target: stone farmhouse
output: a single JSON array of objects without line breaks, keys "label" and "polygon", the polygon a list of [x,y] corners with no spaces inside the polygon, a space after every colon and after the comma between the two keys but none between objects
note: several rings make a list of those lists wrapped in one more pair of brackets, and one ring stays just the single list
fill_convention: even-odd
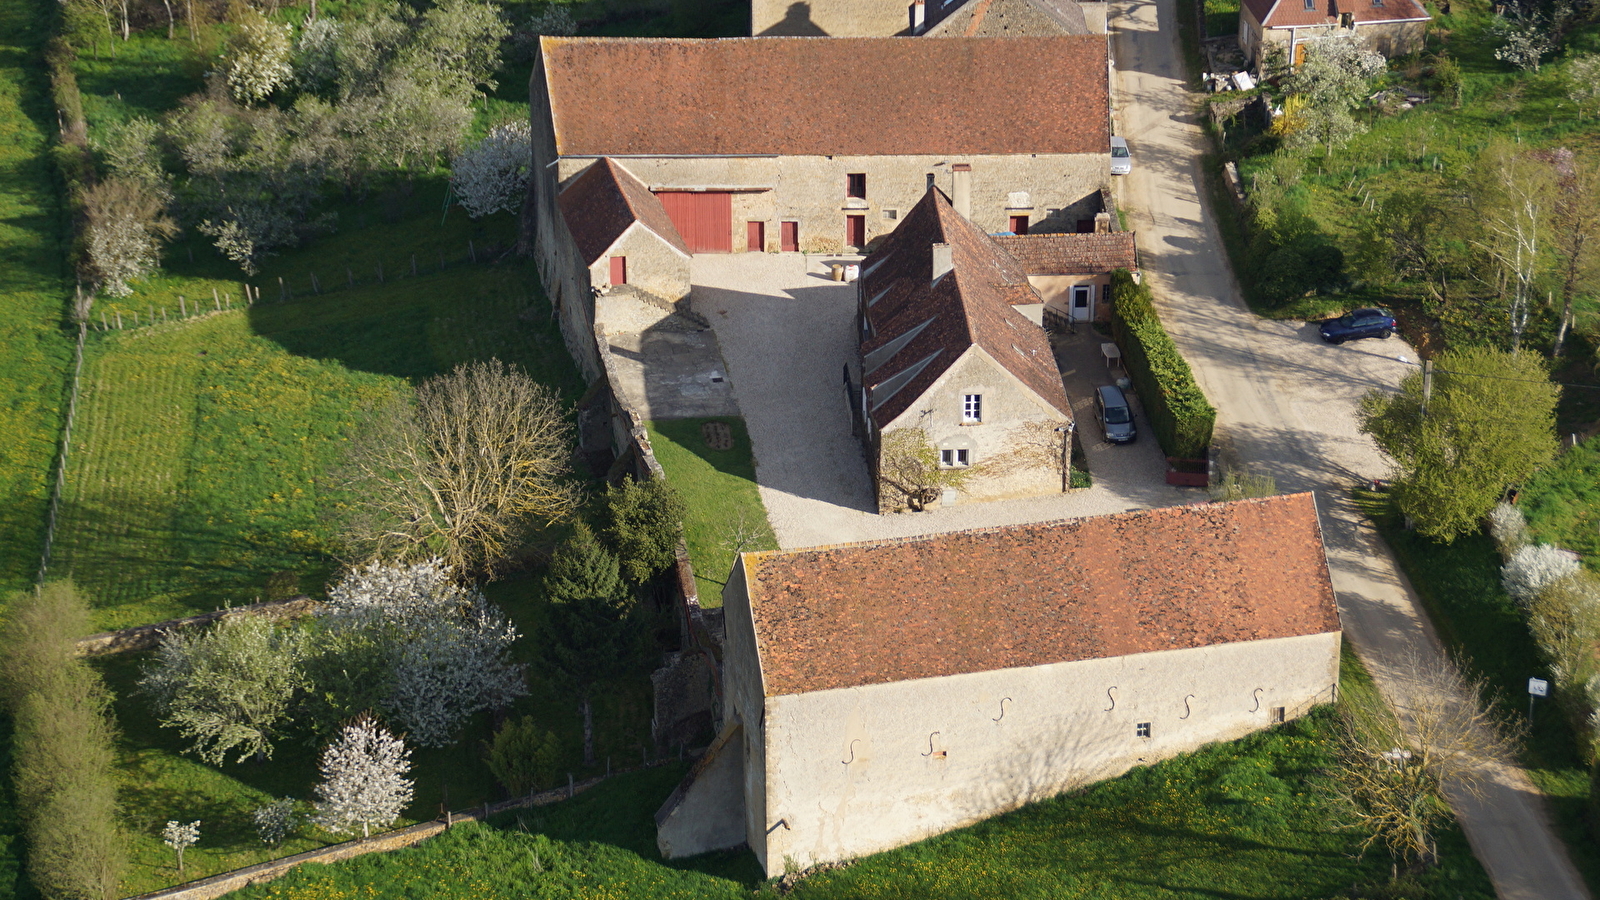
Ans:
[{"label": "stone farmhouse", "polygon": [[711,749],[657,814],[658,845],[669,859],[748,843],[768,874],[888,850],[1217,740],[1229,740],[1294,718],[1335,696],[1341,633],[1312,494],[1301,494],[798,551],[744,553],[726,586],[725,724]]},{"label": "stone farmhouse", "polygon": [[866,36],[1005,37],[1106,33],[1106,3],[1095,0],[943,0],[813,0],[751,0],[752,35],[760,36]]},{"label": "stone farmhouse", "polygon": [[1315,40],[1353,34],[1365,48],[1391,59],[1422,50],[1430,17],[1420,0],[1244,0],[1240,11],[1238,40],[1246,59],[1259,67],[1265,46],[1278,45],[1285,53],[1285,58],[1297,66],[1303,61],[1305,45]]},{"label": "stone farmhouse", "polygon": [[[966,219],[937,188],[930,188],[880,248],[864,260],[857,284],[860,356],[849,391],[875,476],[881,467],[883,436],[900,429],[921,429],[946,467],[972,469],[959,499],[992,499],[1061,490],[1060,477],[1049,465],[1038,465],[1029,448],[1042,442],[1048,458],[1054,445],[1065,448],[1073,413],[1045,331],[1020,309],[1040,310],[1043,304],[1021,267],[991,238]],[[880,509],[892,509],[895,498],[879,494]],[[952,488],[943,499],[947,503],[958,499]]]},{"label": "stone farmhouse", "polygon": [[544,38],[530,87],[536,171],[554,178],[535,177],[532,191],[552,194],[605,157],[619,163],[657,197],[690,252],[862,251],[889,232],[933,184],[950,193],[964,212],[984,231],[1072,231],[1104,210],[1102,192],[1109,184],[1108,64],[1104,39],[1093,35],[1011,39],[955,38],[924,42],[888,38],[695,40]]}]

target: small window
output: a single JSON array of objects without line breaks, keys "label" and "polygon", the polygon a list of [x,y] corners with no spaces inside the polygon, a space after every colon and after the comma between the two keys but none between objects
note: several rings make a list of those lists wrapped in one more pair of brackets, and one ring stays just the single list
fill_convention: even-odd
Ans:
[{"label": "small window", "polygon": [[1272,707],[1270,711],[1270,724],[1281,724],[1285,722],[1286,707]]},{"label": "small window", "polygon": [[896,209],[885,208],[883,211],[883,218],[886,220],[898,220],[898,210]]},{"label": "small window", "polygon": [[975,394],[964,395],[963,406],[963,423],[977,423],[982,421],[982,396]]},{"label": "small window", "polygon": [[847,175],[847,196],[852,198],[866,199],[866,173],[852,173]]},{"label": "small window", "polygon": [[1304,0],[1304,9],[1307,11],[1314,11],[1316,8],[1316,0]]},{"label": "small window", "polygon": [[970,466],[970,451],[966,449],[946,449],[941,451],[941,464],[948,468]]},{"label": "small window", "polygon": [[1136,723],[1136,737],[1143,738],[1151,738],[1151,723]]}]

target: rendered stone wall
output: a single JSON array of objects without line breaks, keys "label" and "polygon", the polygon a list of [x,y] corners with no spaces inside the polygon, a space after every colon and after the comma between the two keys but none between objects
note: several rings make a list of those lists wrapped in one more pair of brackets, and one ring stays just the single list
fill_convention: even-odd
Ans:
[{"label": "rendered stone wall", "polygon": [[[892,36],[908,31],[910,20],[907,0],[751,0],[752,36]],[[935,5],[941,0],[930,0]]]},{"label": "rendered stone wall", "polygon": [[[904,427],[922,427],[938,450],[968,449],[972,468],[968,480],[957,492],[956,503],[1053,493],[1061,490],[1059,469],[1045,460],[1018,458],[1018,443],[1030,422],[1048,430],[1066,424],[1069,418],[1046,403],[979,348],[973,347],[935,382],[900,417],[884,428],[885,432]],[[966,394],[982,395],[982,423],[963,423],[963,401]]]},{"label": "rendered stone wall", "polygon": [[1054,313],[1064,316],[1070,315],[1072,307],[1072,288],[1079,286],[1089,286],[1092,290],[1092,320],[1097,321],[1109,321],[1110,301],[1107,289],[1110,282],[1110,274],[1096,275],[1064,275],[1028,276],[1028,280],[1044,301],[1044,307]]},{"label": "rendered stone wall", "polygon": [[[746,841],[763,865],[772,868],[765,854],[767,771],[772,764],[767,738],[765,708],[765,682],[751,615],[743,557],[739,557],[729,576],[722,595],[726,633],[723,661],[724,695],[731,725],[735,716],[742,726],[740,738],[744,765],[743,791]],[[783,862],[780,856],[776,862],[780,868]]]},{"label": "rendered stone wall", "polygon": [[[1421,50],[1425,40],[1429,22],[1416,22],[1365,24],[1358,25],[1354,33],[1362,47],[1391,59]],[[1247,29],[1254,30],[1258,28],[1247,9],[1241,8],[1241,47],[1248,58],[1254,58],[1259,51],[1262,39],[1282,46],[1287,54],[1292,54],[1291,40],[1302,46],[1319,39],[1342,36],[1351,33],[1335,24],[1299,27],[1294,29],[1280,28],[1266,29],[1265,34],[1259,39],[1253,34],[1246,40],[1245,35]]]},{"label": "rendered stone wall", "polygon": [[[753,822],[751,844],[771,877],[790,865],[801,867],[888,850],[1216,741],[1234,739],[1269,726],[1274,707],[1290,720],[1333,698],[1337,683],[1340,634],[1334,633],[969,674],[767,698],[765,820]],[[1140,723],[1150,724],[1150,738],[1136,736]]]},{"label": "rendered stone wall", "polygon": [[591,284],[604,290],[610,288],[610,258],[616,256],[626,257],[627,283],[674,303],[689,296],[691,259],[649,229],[635,222],[588,270]]},{"label": "rendered stone wall", "polygon": [[[939,156],[844,156],[647,158],[623,160],[626,168],[653,190],[739,190],[734,195],[730,242],[735,253],[745,251],[747,221],[764,221],[767,251],[780,250],[780,222],[798,221],[800,250],[812,253],[844,253],[846,215],[865,215],[868,244],[892,231],[900,219],[925,193],[930,173],[942,191],[953,192],[953,164],[966,163],[972,166],[972,221],[987,232],[1009,231],[1011,215],[1029,215],[1031,231],[1074,231],[1079,219],[1092,219],[1101,207],[1100,191],[1109,185],[1109,146],[1104,153],[1043,155]],[[563,184],[593,163],[593,158],[562,158],[556,169]],[[866,174],[867,187],[865,199],[847,198],[847,174]]]}]

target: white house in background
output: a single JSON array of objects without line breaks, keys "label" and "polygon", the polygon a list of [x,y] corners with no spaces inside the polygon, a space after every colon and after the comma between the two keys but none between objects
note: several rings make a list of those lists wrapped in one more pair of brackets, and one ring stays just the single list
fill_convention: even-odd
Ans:
[{"label": "white house in background", "polygon": [[670,859],[748,843],[767,873],[889,850],[1148,763],[1290,720],[1335,697],[1341,632],[1312,494],[1302,494],[788,552],[744,553],[726,585],[725,724],[715,744],[657,814],[659,848]]}]

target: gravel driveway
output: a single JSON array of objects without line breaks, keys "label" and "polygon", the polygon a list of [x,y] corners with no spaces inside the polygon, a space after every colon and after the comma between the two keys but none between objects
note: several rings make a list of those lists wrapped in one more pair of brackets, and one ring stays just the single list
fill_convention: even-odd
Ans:
[{"label": "gravel driveway", "polygon": [[789,549],[1102,514],[1202,500],[1204,492],[1172,488],[1164,484],[1165,465],[1155,441],[1144,436],[1135,445],[1115,447],[1101,443],[1093,418],[1089,387],[1110,381],[1098,354],[1098,340],[1087,329],[1057,347],[1096,480],[1093,489],[1014,500],[960,504],[923,513],[877,515],[860,443],[852,436],[842,381],[843,365],[855,355],[855,287],[827,279],[827,265],[837,258],[793,254],[698,255],[694,261],[692,307],[714,324],[736,398],[751,434],[760,493],[781,547]]},{"label": "gravel driveway", "polygon": [[[1345,633],[1386,694],[1404,697],[1409,658],[1436,659],[1443,653],[1438,638],[1388,549],[1350,502],[1347,491],[1357,481],[1388,474],[1388,466],[1371,441],[1356,432],[1354,412],[1360,396],[1373,387],[1393,387],[1414,366],[1415,354],[1400,340],[1366,340],[1336,347],[1321,345],[1311,324],[1259,320],[1244,306],[1224,256],[1211,209],[1201,201],[1203,137],[1197,125],[1197,99],[1181,81],[1174,0],[1122,0],[1113,5],[1117,133],[1128,137],[1134,158],[1134,173],[1118,180],[1119,199],[1137,233],[1142,265],[1161,304],[1163,318],[1219,413],[1218,435],[1230,456],[1275,476],[1281,490],[1315,490],[1329,563]],[[1502,900],[1565,900],[1590,896],[1551,827],[1542,796],[1519,767],[1482,760],[1493,781],[1484,797],[1450,797],[1463,830]],[[1521,685],[1494,685],[1515,692]]]}]

